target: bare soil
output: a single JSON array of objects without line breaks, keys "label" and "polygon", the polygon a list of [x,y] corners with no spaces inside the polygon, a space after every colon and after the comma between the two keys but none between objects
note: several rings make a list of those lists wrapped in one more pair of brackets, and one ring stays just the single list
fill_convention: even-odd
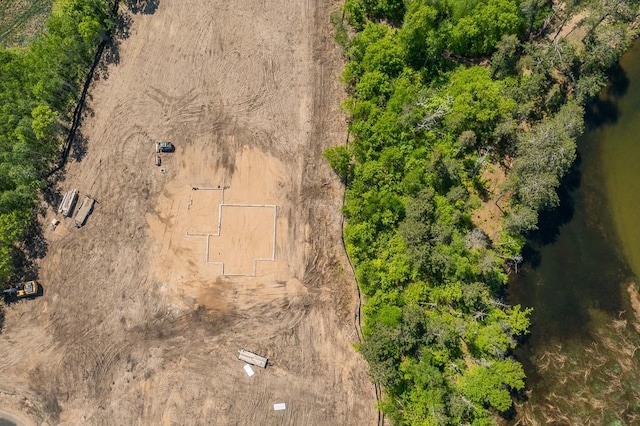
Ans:
[{"label": "bare soil", "polygon": [[[356,291],[341,240],[341,204],[343,188],[321,156],[323,149],[344,140],[345,124],[338,107],[343,94],[337,78],[343,64],[338,47],[333,43],[329,14],[339,6],[334,2],[242,1],[162,0],[153,14],[131,16],[130,36],[119,44],[119,58],[93,86],[87,115],[80,130],[88,143],[67,166],[58,190],[78,189],[98,201],[84,228],[75,229],[72,218],[62,219],[50,205],[41,219],[48,252],[37,263],[45,295],[7,307],[4,331],[0,338],[0,405],[21,413],[36,424],[270,425],[363,425],[376,423],[374,388],[368,380],[365,361],[354,351]],[[270,366],[248,378],[236,353],[243,348],[268,357]],[[155,154],[154,141],[171,140],[177,152]],[[286,411],[273,411],[273,403],[286,402]],[[54,231],[48,225],[55,216],[62,221]],[[161,156],[162,166],[155,166],[156,154]]]},{"label": "bare soil", "polygon": [[504,214],[500,206],[508,205],[510,194],[505,192],[503,187],[506,180],[506,173],[503,167],[499,164],[490,164],[489,167],[483,169],[481,173],[482,180],[485,182],[485,199],[473,213],[472,218],[474,225],[481,229],[494,243],[499,241]]}]

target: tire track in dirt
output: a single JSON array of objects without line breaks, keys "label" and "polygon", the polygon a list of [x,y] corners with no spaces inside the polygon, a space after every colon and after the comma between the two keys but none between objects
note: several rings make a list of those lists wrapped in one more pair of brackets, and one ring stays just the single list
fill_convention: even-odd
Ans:
[{"label": "tire track in dirt", "polygon": [[118,365],[124,352],[124,345],[109,344],[103,345],[98,341],[92,340],[88,342],[78,342],[76,346],[67,352],[65,356],[62,364],[59,368],[70,372],[67,383],[63,383],[64,389],[74,389],[77,393],[78,384],[82,383],[84,388],[83,390],[89,397],[94,398],[106,392],[109,392],[111,388],[111,383]]}]

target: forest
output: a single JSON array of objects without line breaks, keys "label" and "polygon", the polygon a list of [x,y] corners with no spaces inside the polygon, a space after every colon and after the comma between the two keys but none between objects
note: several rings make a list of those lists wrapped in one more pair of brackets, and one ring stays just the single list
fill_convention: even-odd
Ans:
[{"label": "forest", "polygon": [[41,192],[47,185],[47,177],[60,158],[63,146],[69,134],[74,108],[78,102],[84,84],[100,43],[110,38],[115,22],[113,4],[105,0],[56,0],[42,30],[24,44],[12,47],[0,46],[0,283],[6,283],[17,270],[20,254],[24,247],[23,239],[26,231],[34,222],[35,209]]},{"label": "forest", "polygon": [[[524,370],[511,353],[528,332],[530,308],[505,305],[504,294],[509,275],[516,271],[528,232],[536,229],[539,212],[558,206],[557,188],[576,158],[576,139],[583,133],[585,109],[607,81],[607,72],[634,39],[633,23],[638,17],[638,2],[617,0],[553,2],[544,0],[346,0],[341,17],[334,17],[337,38],[349,60],[341,76],[349,94],[343,105],[349,124],[349,143],[325,150],[325,156],[346,186],[344,239],[363,297],[363,341],[356,347],[369,363],[371,379],[383,387],[379,408],[395,425],[489,424],[514,415],[513,398],[521,396],[526,384]],[[492,203],[500,211],[482,224],[476,219]],[[489,179],[502,174],[497,195],[491,193]]]}]

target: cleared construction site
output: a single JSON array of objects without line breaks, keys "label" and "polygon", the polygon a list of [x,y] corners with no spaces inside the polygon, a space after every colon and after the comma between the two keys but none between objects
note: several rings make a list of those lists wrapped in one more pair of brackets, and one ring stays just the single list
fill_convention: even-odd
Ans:
[{"label": "cleared construction site", "polygon": [[[220,276],[256,276],[259,262],[273,262],[276,258],[277,206],[272,204],[253,204],[225,203],[224,198],[225,187],[192,187],[188,207],[188,222],[195,228],[186,232],[189,237],[202,237],[206,242],[206,246],[204,260],[207,265],[217,265],[220,269]],[[237,252],[242,253],[230,263],[227,258],[231,260],[233,256],[228,257],[229,252]],[[213,197],[210,191],[217,191]],[[225,219],[223,225],[223,214]],[[212,200],[214,205],[212,209]]]},{"label": "cleared construction site", "polygon": [[[42,204],[42,253],[33,260],[44,294],[8,306],[0,342],[0,409],[25,424],[282,425],[367,425],[376,423],[375,394],[368,377],[366,363],[353,348],[358,339],[355,320],[357,294],[341,239],[343,186],[321,156],[325,147],[343,142],[347,126],[338,107],[344,95],[338,77],[343,65],[340,49],[334,42],[329,16],[340,7],[337,2],[240,1],[160,0],[150,14],[122,12],[126,31],[111,53],[105,53],[99,77],[92,81],[78,141],[64,170],[52,178],[58,185],[55,205]],[[268,361],[266,368],[238,359],[242,348]],[[77,200],[58,212],[65,193],[78,188]]]}]

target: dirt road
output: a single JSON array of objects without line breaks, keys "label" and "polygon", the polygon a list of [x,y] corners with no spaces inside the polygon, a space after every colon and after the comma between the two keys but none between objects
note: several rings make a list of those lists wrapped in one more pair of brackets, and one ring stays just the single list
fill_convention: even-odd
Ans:
[{"label": "dirt road", "polygon": [[[346,126],[338,108],[342,91],[336,79],[342,64],[331,34],[328,14],[338,6],[330,2],[161,0],[153,15],[131,15],[130,36],[119,44],[119,62],[111,64],[91,89],[87,115],[81,128],[87,146],[76,148],[59,184],[60,192],[74,188],[98,201],[84,228],[76,229],[68,217],[53,231],[47,226],[56,215],[51,206],[41,218],[48,253],[38,263],[44,296],[9,306],[0,345],[0,406],[23,412],[36,424],[295,425],[363,425],[375,423],[374,390],[368,380],[364,361],[351,348],[357,338],[353,323],[355,291],[340,240],[342,187],[321,157],[322,149],[343,140]],[[268,357],[272,365],[249,378],[236,355],[242,347]],[[154,141],[174,141],[176,152],[155,154]],[[273,403],[286,402],[286,411],[274,411]]]}]

